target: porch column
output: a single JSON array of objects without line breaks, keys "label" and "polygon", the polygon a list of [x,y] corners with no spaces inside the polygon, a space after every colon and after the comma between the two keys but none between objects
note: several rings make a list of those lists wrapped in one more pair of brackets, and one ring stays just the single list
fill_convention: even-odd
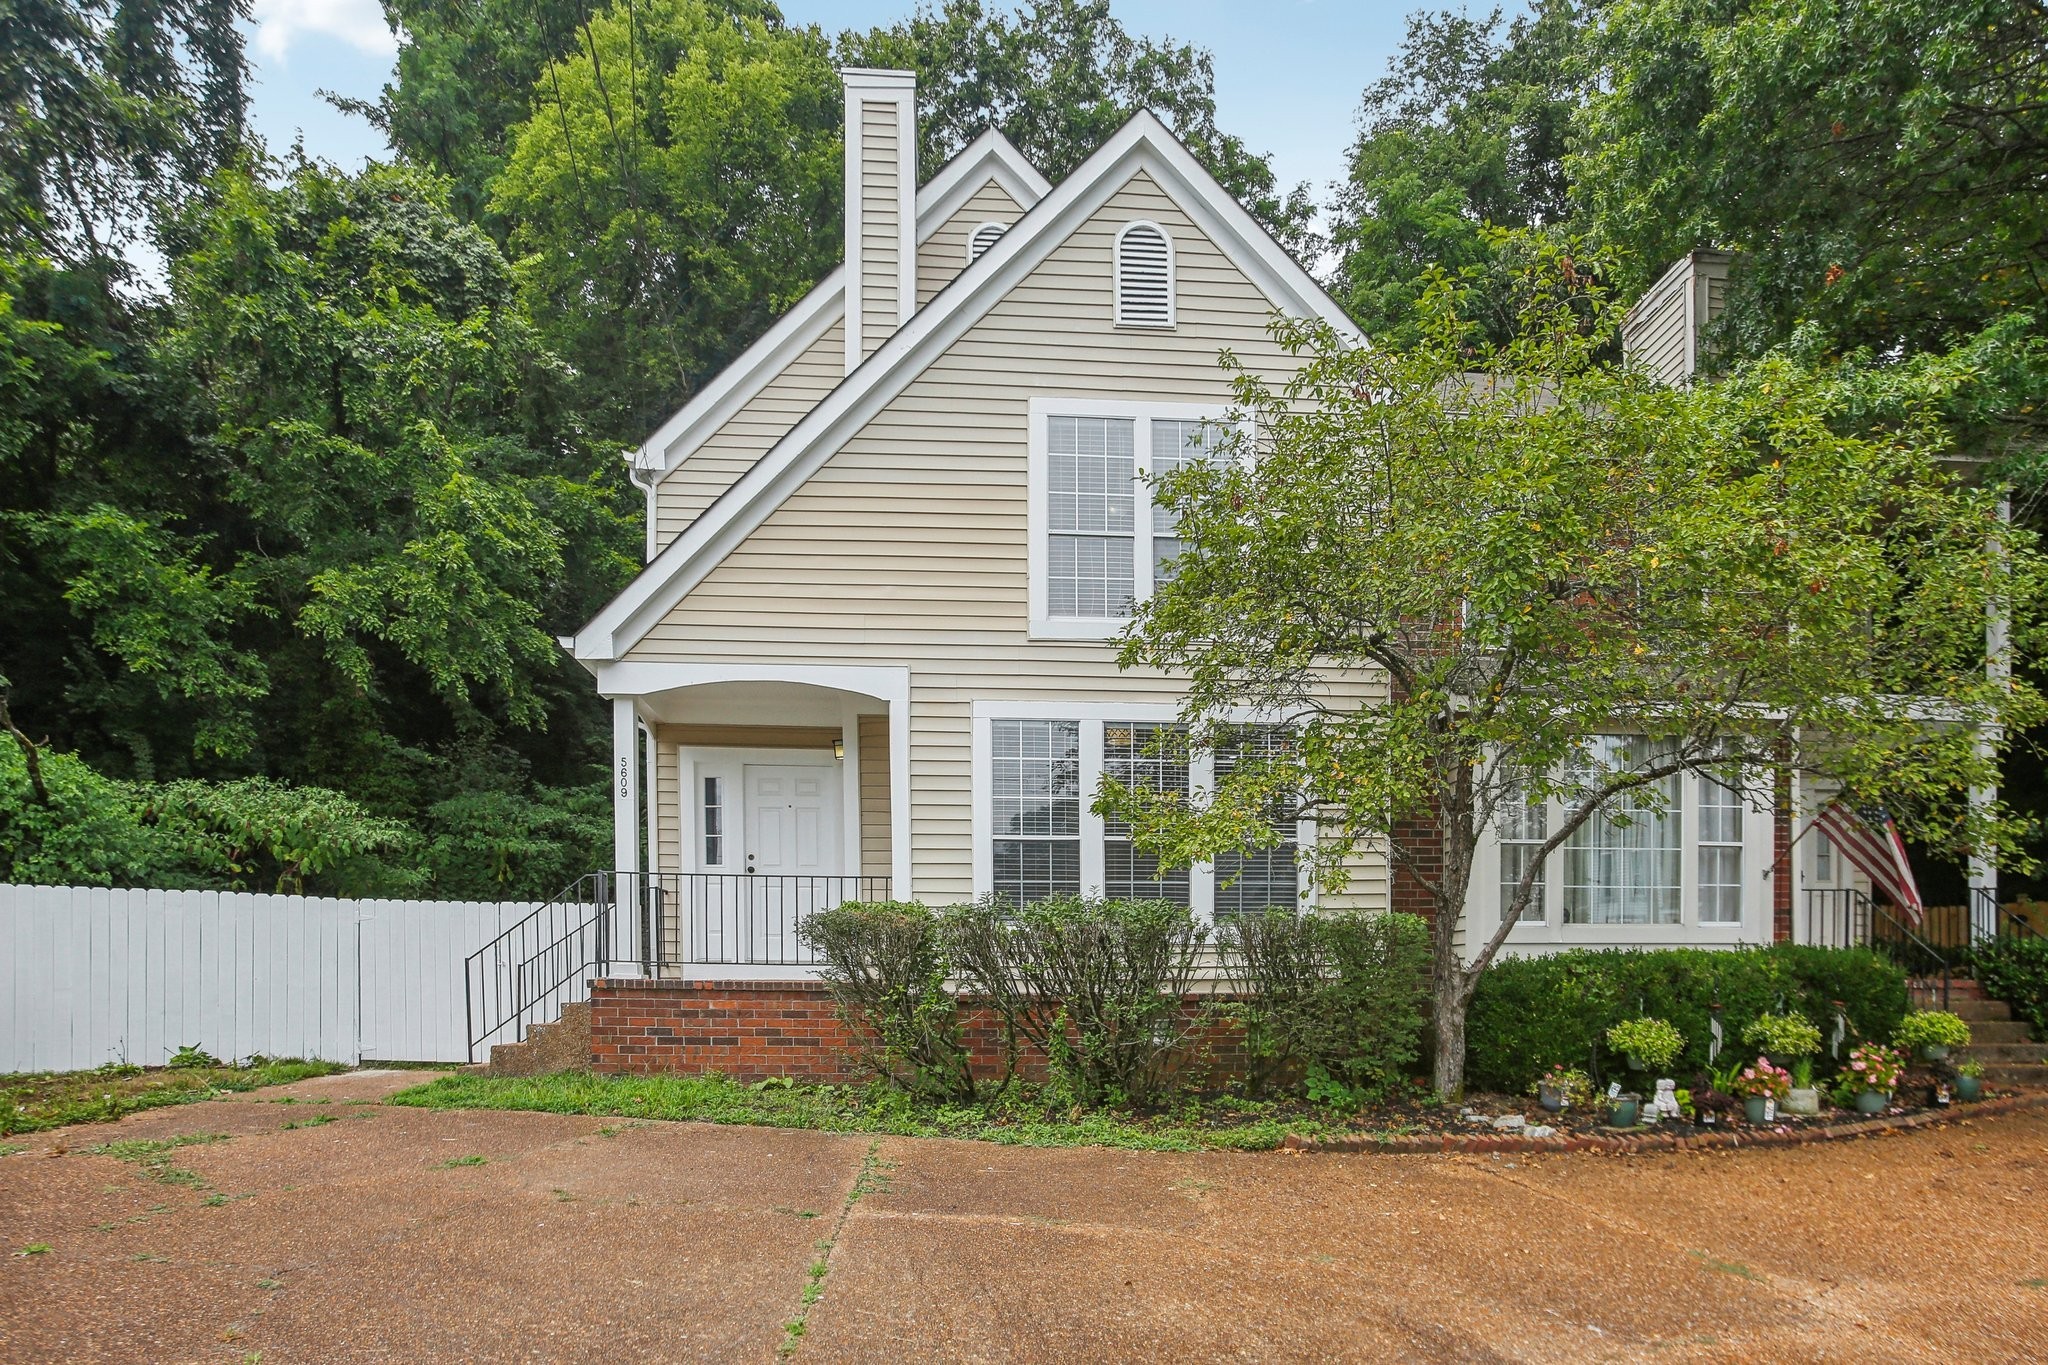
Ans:
[{"label": "porch column", "polygon": [[614,807],[615,838],[612,871],[631,873],[638,871],[640,836],[638,733],[636,709],[631,697],[613,698],[612,790]]},{"label": "porch column", "polygon": [[[1998,884],[1996,858],[1974,849],[1968,862],[1971,936],[1973,940],[1992,938],[1998,934],[1997,888]],[[2002,598],[1994,597],[1987,607],[1986,632],[1987,679],[2001,686],[2010,680],[2011,658],[2008,609]],[[2000,737],[1997,727],[1983,726],[1977,732],[1978,756],[1989,760]],[[1982,810],[1997,799],[1996,785],[1973,787],[1970,795],[1971,807]],[[2010,498],[2000,498],[1998,517],[2001,527],[2011,519]],[[2003,535],[1994,531],[1993,548],[1998,557],[2003,560]]]},{"label": "porch column", "polygon": [[911,698],[907,676],[900,692],[888,698],[890,758],[890,794],[892,899],[905,901],[914,899],[912,872],[911,827]]}]

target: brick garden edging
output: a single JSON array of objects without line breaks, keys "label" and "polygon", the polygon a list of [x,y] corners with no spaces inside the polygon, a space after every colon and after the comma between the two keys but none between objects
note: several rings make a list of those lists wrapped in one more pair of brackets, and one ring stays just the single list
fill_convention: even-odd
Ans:
[{"label": "brick garden edging", "polygon": [[1353,1153],[1408,1154],[1479,1153],[1530,1154],[1576,1152],[1628,1154],[1752,1147],[1792,1147],[1920,1128],[2048,1106],[2048,1094],[2026,1094],[1912,1113],[1794,1129],[1702,1133],[1683,1138],[1657,1132],[1637,1135],[1577,1134],[1538,1138],[1492,1134],[1445,1134],[1380,1137],[1360,1136],[1319,1139],[1290,1134],[1281,1144],[1281,1150],[1330,1154]]}]

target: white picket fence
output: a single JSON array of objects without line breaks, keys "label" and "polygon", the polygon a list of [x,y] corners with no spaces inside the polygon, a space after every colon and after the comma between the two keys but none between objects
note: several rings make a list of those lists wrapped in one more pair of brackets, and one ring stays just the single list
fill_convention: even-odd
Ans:
[{"label": "white picket fence", "polygon": [[467,1055],[463,959],[535,908],[532,904],[338,899],[245,893],[0,885],[0,1072],[88,1069],[112,1061],[157,1065],[188,1043],[224,1059],[258,1055],[336,1060],[464,1061]]}]

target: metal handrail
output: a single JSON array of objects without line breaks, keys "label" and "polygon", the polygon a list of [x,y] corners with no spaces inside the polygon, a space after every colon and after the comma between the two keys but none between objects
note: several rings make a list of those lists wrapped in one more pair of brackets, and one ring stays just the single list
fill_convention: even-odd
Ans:
[{"label": "metal handrail", "polygon": [[1972,889],[1972,904],[1971,925],[1973,930],[1977,919],[1976,910],[1982,906],[1992,912],[1988,919],[1995,926],[1993,937],[2010,935],[2014,937],[2048,937],[2043,931],[2005,906],[1990,887],[1977,887]]},{"label": "metal handrail", "polygon": [[[1938,979],[1939,1008],[1948,1008],[1953,980],[1958,973],[1960,960],[1935,947],[1887,908],[1876,903],[1862,890],[1842,888],[1807,888],[1805,942],[1822,946],[1867,946],[1888,953],[1912,974]],[[1932,967],[1934,972],[1914,971],[1914,967]]]},{"label": "metal handrail", "polygon": [[[727,873],[661,874],[605,871],[584,874],[553,900],[522,918],[465,959],[465,1004],[470,1061],[483,1045],[509,1030],[515,1042],[529,1024],[549,1021],[577,998],[583,979],[622,972],[650,977],[693,967],[724,966],[809,968],[817,962],[801,929],[810,914],[848,901],[888,899],[892,882],[885,876]],[[621,904],[635,907],[637,914],[618,915]]]}]

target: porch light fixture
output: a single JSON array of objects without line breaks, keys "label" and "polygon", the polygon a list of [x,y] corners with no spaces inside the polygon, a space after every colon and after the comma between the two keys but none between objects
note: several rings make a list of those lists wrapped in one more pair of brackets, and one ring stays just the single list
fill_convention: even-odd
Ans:
[{"label": "porch light fixture", "polygon": [[835,760],[843,761],[845,757],[845,742],[843,736],[833,740],[833,751]]}]

